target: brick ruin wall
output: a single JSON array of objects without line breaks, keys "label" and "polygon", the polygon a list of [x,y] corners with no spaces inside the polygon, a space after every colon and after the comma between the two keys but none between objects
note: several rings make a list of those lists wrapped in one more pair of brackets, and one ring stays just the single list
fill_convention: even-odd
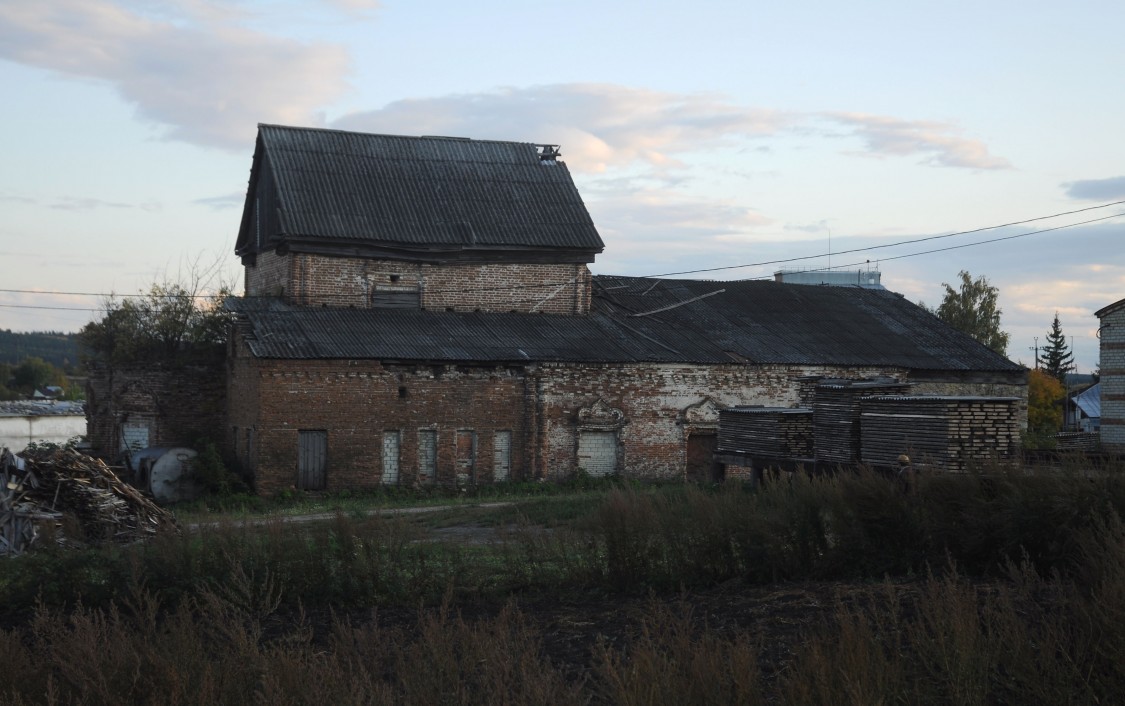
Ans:
[{"label": "brick ruin wall", "polygon": [[280,254],[265,252],[257,256],[256,264],[245,269],[246,293],[251,296],[282,296],[300,305],[368,308],[372,306],[372,294],[376,292],[418,293],[421,308],[443,311],[536,312],[580,315],[589,313],[592,283],[590,272],[585,264],[529,264],[509,263],[436,265],[386,260],[336,257],[298,253]]},{"label": "brick ruin wall", "polygon": [[89,364],[86,392],[87,432],[94,454],[116,462],[122,449],[122,433],[125,425],[139,425],[147,428],[149,446],[194,446],[202,437],[222,444],[226,402],[225,373],[221,358],[212,362],[179,365],[148,362],[125,365],[112,365],[96,362]]},{"label": "brick ruin wall", "polygon": [[[383,481],[385,432],[398,437],[397,483],[458,483],[458,472],[465,474],[466,454],[473,454],[472,481],[489,483],[497,469],[494,443],[510,444],[511,479],[563,479],[577,472],[583,411],[599,405],[621,412],[621,419],[608,425],[594,420],[591,431],[610,431],[618,447],[617,469],[637,478],[680,478],[684,475],[689,436],[715,434],[718,420],[700,405],[756,404],[787,407],[799,404],[798,378],[813,375],[854,378],[887,375],[905,378],[905,371],[882,368],[836,368],[805,366],[622,364],[546,364],[526,366],[385,365],[377,361],[276,361],[252,359],[244,352],[231,365],[229,437],[243,466],[253,470],[258,492],[272,494],[294,486],[297,476],[299,430],[326,431],[328,464],[327,489],[376,487]],[[1013,394],[1019,384],[965,380],[920,382],[930,394]],[[425,445],[436,439],[436,478],[423,478]],[[602,443],[608,435],[600,434],[588,444]]]},{"label": "brick ruin wall", "polygon": [[566,478],[578,470],[576,451],[581,431],[580,411],[601,400],[609,407],[623,411],[624,423],[616,430],[619,448],[619,467],[632,476],[646,478],[682,478],[685,470],[688,437],[693,434],[716,434],[718,418],[693,418],[688,410],[708,400],[720,407],[737,405],[796,406],[799,402],[797,378],[812,375],[847,377],[868,377],[879,374],[902,376],[902,371],[873,368],[835,368],[804,366],[783,366],[636,364],[615,365],[580,364],[544,366],[540,372],[541,426],[543,437],[541,466],[549,478]]},{"label": "brick ruin wall", "polygon": [[1100,437],[1102,447],[1107,451],[1115,453],[1125,453],[1125,306],[1120,306],[1104,314],[1100,321],[1100,369],[1101,415]]}]

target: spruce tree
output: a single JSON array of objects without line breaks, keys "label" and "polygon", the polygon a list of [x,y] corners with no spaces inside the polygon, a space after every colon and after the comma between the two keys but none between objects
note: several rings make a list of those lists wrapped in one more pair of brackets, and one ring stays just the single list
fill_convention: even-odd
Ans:
[{"label": "spruce tree", "polygon": [[1059,317],[1056,311],[1051,328],[1046,337],[1046,341],[1039,359],[1039,364],[1045,372],[1060,381],[1065,383],[1065,375],[1074,368],[1074,359],[1061,328]]}]

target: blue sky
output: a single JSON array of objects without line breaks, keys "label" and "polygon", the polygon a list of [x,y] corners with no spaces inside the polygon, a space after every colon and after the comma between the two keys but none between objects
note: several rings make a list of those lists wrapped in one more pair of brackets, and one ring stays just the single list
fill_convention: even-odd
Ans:
[{"label": "blue sky", "polygon": [[[802,267],[840,266],[872,260],[890,289],[934,305],[963,268],[999,286],[1011,358],[1031,364],[1034,335],[1042,341],[1057,309],[1084,373],[1098,361],[1095,310],[1125,296],[1125,217],[934,254],[915,253],[1123,213],[1125,204],[993,231],[842,256],[848,250],[1008,223],[1125,200],[1125,97],[1119,89],[1125,56],[1119,37],[1125,6],[1109,2],[837,3],[505,1],[241,0],[41,0],[0,3],[0,82],[7,96],[0,114],[4,167],[0,171],[0,252],[5,290],[133,293],[196,262],[219,262],[229,281],[240,278],[233,250],[258,122],[408,134],[434,134],[558,143],[607,246],[594,272],[644,275],[802,257]],[[97,307],[97,297],[0,291],[0,328],[76,330],[91,312],[14,307]],[[717,279],[769,276],[774,264],[700,274]]]}]

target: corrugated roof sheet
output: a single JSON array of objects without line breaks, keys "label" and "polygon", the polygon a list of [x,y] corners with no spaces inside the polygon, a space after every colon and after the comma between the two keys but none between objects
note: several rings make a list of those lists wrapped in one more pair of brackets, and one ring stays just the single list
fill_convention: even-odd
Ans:
[{"label": "corrugated roof sheet", "polygon": [[1087,417],[1094,418],[1100,418],[1101,414],[1101,403],[1100,382],[1072,398],[1075,403]]},{"label": "corrugated roof sheet", "polygon": [[604,245],[564,163],[554,161],[542,162],[535,144],[445,138],[380,135],[331,130],[259,125],[260,154],[254,160],[267,159],[276,185],[283,234],[293,237],[427,247],[575,249],[601,252]]},{"label": "corrugated roof sheet", "polygon": [[245,315],[249,328],[248,342],[254,355],[266,358],[362,358],[462,362],[540,361],[734,363],[860,366],[889,366],[920,370],[1020,371],[1021,367],[944,324],[934,316],[893,292],[866,289],[795,285],[770,282],[723,282],[651,279],[598,276],[591,316],[506,313],[463,313],[414,310],[301,308],[270,299],[231,299],[227,306]]}]

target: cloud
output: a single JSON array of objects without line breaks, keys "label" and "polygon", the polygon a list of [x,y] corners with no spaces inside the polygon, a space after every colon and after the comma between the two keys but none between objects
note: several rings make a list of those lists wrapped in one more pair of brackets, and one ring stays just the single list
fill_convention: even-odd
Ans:
[{"label": "cloud", "polygon": [[990,154],[986,145],[981,141],[958,136],[956,127],[944,123],[932,121],[911,121],[892,117],[850,112],[829,112],[820,114],[825,118],[843,126],[853,128],[852,134],[863,140],[868,154],[879,156],[899,156],[924,155],[926,163],[936,166],[978,169],[1005,169],[1011,166],[1007,160]]},{"label": "cloud", "polygon": [[139,203],[131,203],[111,201],[89,197],[61,196],[48,200],[24,196],[6,195],[0,195],[0,203],[18,203],[44,207],[55,210],[70,211],[86,211],[105,208],[122,209],[138,208],[147,211],[158,211],[162,209],[162,205],[157,202],[150,201]]},{"label": "cloud", "polygon": [[679,157],[691,152],[731,147],[741,152],[770,150],[769,145],[743,145],[738,140],[810,131],[815,124],[828,121],[846,129],[845,134],[863,139],[866,155],[923,155],[926,165],[978,169],[1002,169],[1010,166],[1007,160],[990,154],[984,142],[960,136],[955,126],[933,121],[910,121],[894,117],[844,112],[798,113],[739,105],[720,95],[664,92],[602,83],[570,83],[496,89],[489,91],[396,101],[376,110],[352,113],[336,120],[332,127],[356,131],[443,135],[534,142],[549,141],[563,145],[563,156],[574,171],[595,173],[637,163],[659,170],[682,166]]},{"label": "cloud", "polygon": [[1103,201],[1125,199],[1125,176],[1114,177],[1101,179],[1082,180],[1063,183],[1062,185],[1066,190],[1067,196],[1077,199]]},{"label": "cloud", "polygon": [[815,222],[804,224],[798,224],[788,223],[782,228],[786,231],[794,231],[806,233],[825,233],[828,229],[828,219],[822,219]]},{"label": "cloud", "polygon": [[726,200],[710,199],[691,199],[667,190],[648,189],[591,201],[588,205],[600,229],[620,233],[642,234],[646,242],[681,242],[697,248],[701,238],[712,239],[719,236],[745,233],[768,224],[770,220],[755,210]]},{"label": "cloud", "polygon": [[193,204],[205,206],[209,207],[214,210],[224,210],[238,207],[240,208],[244,205],[246,198],[244,193],[236,192],[218,196],[199,198],[192,201]]},{"label": "cloud", "polygon": [[609,84],[575,83],[499,89],[487,92],[395,101],[380,109],[349,114],[334,122],[333,127],[358,131],[443,135],[562,144],[564,158],[574,170],[594,173],[639,162],[658,169],[680,166],[677,155],[721,146],[729,138],[771,135],[793,122],[794,117],[778,111],[737,106],[717,95],[668,93]]},{"label": "cloud", "polygon": [[317,124],[316,110],[344,91],[348,60],[343,48],[325,44],[307,44],[246,29],[234,23],[238,14],[202,0],[167,0],[142,5],[144,13],[133,10],[125,0],[53,0],[49,2],[0,2],[0,58],[73,76],[103,80],[114,86],[124,100],[134,105],[140,117],[166,127],[166,138],[242,150],[252,141],[257,123]]}]

